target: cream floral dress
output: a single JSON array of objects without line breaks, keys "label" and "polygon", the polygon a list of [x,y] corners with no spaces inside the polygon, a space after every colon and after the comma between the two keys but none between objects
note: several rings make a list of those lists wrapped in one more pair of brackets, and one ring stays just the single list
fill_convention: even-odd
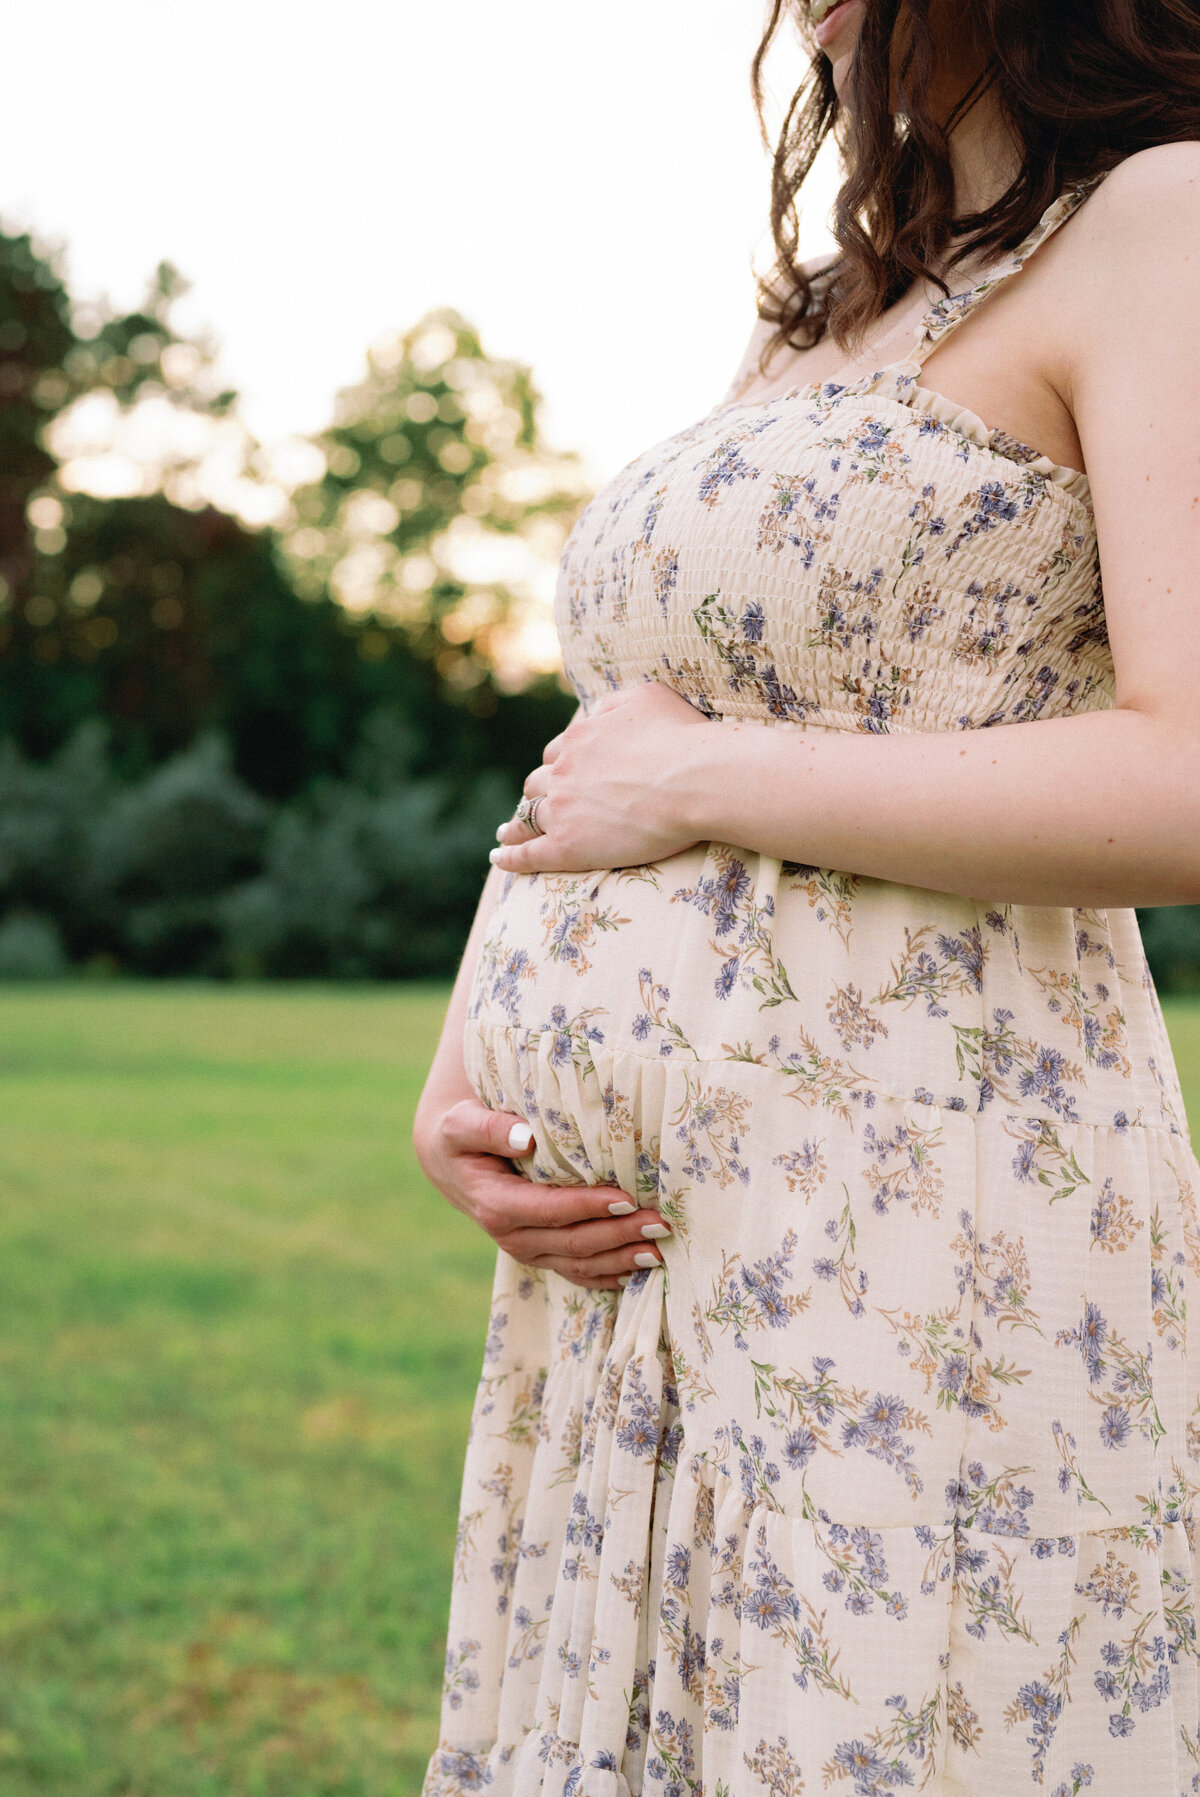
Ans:
[{"label": "cream floral dress", "polygon": [[[674,1226],[661,1267],[617,1293],[593,1293],[501,1258],[464,1480],[441,1735],[425,1797],[806,1797],[894,1792],[1172,1797],[1200,1788],[1193,1517],[1200,1471],[1200,1362],[1188,1352],[1187,1290],[1200,1273],[1193,1157],[1166,1033],[1131,911],[1025,906],[947,895],[707,844],[652,867],[507,879],[475,976],[465,1047],[469,1076],[487,1104],[527,1115],[537,1135],[526,1169],[536,1181],[611,1185],[659,1208]],[[606,691],[657,678],[711,717],[765,719],[780,728],[912,733],[1004,727],[1111,706],[1113,684],[1088,483],[918,384],[923,357],[1083,202],[1091,182],[1063,193],[1019,250],[982,285],[933,306],[907,359],[847,385],[809,385],[763,403],[728,403],[624,469],[580,517],[563,560],[557,606],[565,664],[585,707]]]}]

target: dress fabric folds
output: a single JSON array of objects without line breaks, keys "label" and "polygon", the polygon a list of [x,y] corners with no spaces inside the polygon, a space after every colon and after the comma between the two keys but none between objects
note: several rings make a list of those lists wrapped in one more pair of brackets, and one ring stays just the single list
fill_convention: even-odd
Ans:
[{"label": "dress fabric folds", "polygon": [[[506,879],[475,973],[464,1052],[482,1099],[532,1122],[531,1179],[618,1187],[671,1221],[664,1262],[619,1293],[589,1292],[501,1257],[464,1479],[439,1742],[424,1797],[876,1797],[887,1792],[1177,1797],[1200,1788],[1194,1534],[1200,1459],[1200,1359],[1188,1348],[1187,1293],[1200,1272],[1196,1170],[1169,1045],[1132,911],[1021,906],[922,890],[706,843],[652,867]],[[583,702],[653,677],[713,719],[754,718],[781,730],[920,732],[1004,728],[1111,706],[1114,689],[1088,483],[919,384],[924,357],[1086,200],[1091,181],[1062,193],[1021,247],[983,282],[932,307],[907,359],[846,385],[812,384],[759,404],[731,400],[627,467],[580,516],[562,561],[556,608],[566,668]]]}]

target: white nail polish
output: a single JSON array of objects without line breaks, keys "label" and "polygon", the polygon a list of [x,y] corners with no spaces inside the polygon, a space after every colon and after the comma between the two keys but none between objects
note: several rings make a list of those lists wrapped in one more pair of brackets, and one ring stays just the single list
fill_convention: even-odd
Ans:
[{"label": "white nail polish", "polygon": [[528,1124],[521,1123],[513,1126],[508,1135],[508,1144],[511,1150],[519,1154],[528,1151],[533,1141],[533,1132]]},{"label": "white nail polish", "polygon": [[655,1240],[660,1240],[669,1237],[671,1233],[670,1228],[660,1223],[653,1223],[642,1226],[641,1231],[644,1238]]},{"label": "white nail polish", "polygon": [[650,1268],[658,1266],[660,1262],[658,1256],[649,1252],[639,1252],[634,1258],[635,1265],[642,1268]]},{"label": "white nail polish", "polygon": [[623,1288],[628,1286],[632,1282],[633,1274],[618,1276],[618,1285]]},{"label": "white nail polish", "polygon": [[634,1213],[637,1207],[628,1201],[621,1201],[608,1204],[608,1210],[612,1216],[626,1216]]},{"label": "white nail polish", "polygon": [[502,850],[498,847],[489,851],[489,860],[493,865],[497,862]]}]

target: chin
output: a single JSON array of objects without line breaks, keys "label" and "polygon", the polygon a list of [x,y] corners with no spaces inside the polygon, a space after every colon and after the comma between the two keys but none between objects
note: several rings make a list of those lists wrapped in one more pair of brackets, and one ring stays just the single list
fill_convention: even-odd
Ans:
[{"label": "chin", "polygon": [[814,46],[829,59],[834,71],[848,67],[861,29],[866,0],[840,0],[832,7],[827,7],[827,0],[815,0],[819,15],[814,21],[810,10],[810,29]]}]

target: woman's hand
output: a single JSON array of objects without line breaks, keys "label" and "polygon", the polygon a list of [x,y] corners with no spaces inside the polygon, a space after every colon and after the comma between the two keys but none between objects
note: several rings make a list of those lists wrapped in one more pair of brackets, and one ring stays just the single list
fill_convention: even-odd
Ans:
[{"label": "woman's hand", "polygon": [[619,1188],[537,1185],[514,1170],[511,1159],[529,1154],[534,1133],[520,1116],[492,1111],[473,1098],[460,1101],[426,1119],[419,1110],[413,1140],[423,1172],[449,1201],[479,1224],[507,1254],[525,1265],[554,1271],[573,1283],[591,1288],[612,1289],[641,1267],[662,1264],[655,1243],[671,1233],[655,1209],[638,1209]]},{"label": "woman's hand", "polygon": [[706,728],[709,721],[686,701],[654,680],[605,697],[587,717],[578,717],[545,747],[543,764],[525,780],[525,797],[539,800],[536,836],[521,821],[509,820],[497,832],[501,846],[490,855],[494,865],[511,872],[577,871],[641,865],[671,857],[696,840],[673,805],[670,773],[684,763],[692,733]]}]

